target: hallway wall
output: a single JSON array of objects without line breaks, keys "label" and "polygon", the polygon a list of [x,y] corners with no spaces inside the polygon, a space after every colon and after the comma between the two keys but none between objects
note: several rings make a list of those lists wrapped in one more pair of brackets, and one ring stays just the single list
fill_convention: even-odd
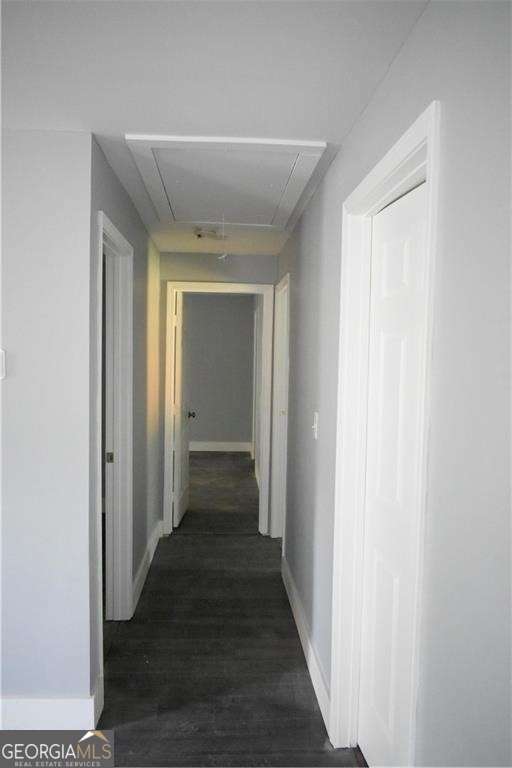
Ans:
[{"label": "hallway wall", "polygon": [[188,382],[188,407],[196,412],[196,418],[190,421],[190,440],[204,442],[252,442],[253,364],[253,327],[254,297],[249,295],[189,294],[183,298],[187,309],[186,339],[188,370],[185,377]]},{"label": "hallway wall", "polygon": [[[160,356],[159,333],[160,296],[159,283],[159,256],[132,202],[107,162],[99,145],[93,139],[92,149],[91,248],[91,297],[95,297],[95,282],[97,259],[97,211],[103,211],[134,248],[133,331],[133,551],[133,578],[143,558],[147,545],[162,515],[163,501],[163,468],[161,451],[162,427],[159,410],[160,396]],[[95,413],[91,408],[91,457],[96,454]],[[92,676],[97,668],[96,649],[93,641],[92,646],[93,657]],[[91,315],[93,345],[95,340],[94,316]],[[94,621],[91,636],[95,637]],[[95,377],[95,370],[91,369],[91,377]]]},{"label": "hallway wall", "polygon": [[[92,701],[90,697],[89,556],[89,276],[91,175],[91,136],[87,133],[56,131],[4,131],[2,149],[2,347],[7,350],[7,376],[1,383],[2,411],[2,574],[2,728],[72,728],[92,720]],[[48,699],[35,711],[33,698]]]},{"label": "hallway wall", "polygon": [[[134,429],[133,448],[134,567],[135,571],[143,555],[146,542],[157,520],[161,519],[161,495],[158,448],[160,440],[157,405],[159,394],[159,347],[157,343],[159,332],[159,256],[131,200],[108,164],[100,147],[93,140],[92,164],[92,237],[97,236],[96,217],[97,211],[103,210],[134,248],[134,279],[133,314],[134,339],[133,408]],[[94,239],[91,260],[92,275],[95,274],[96,255]]]},{"label": "hallway wall", "polygon": [[[2,345],[9,350],[7,379],[2,384],[3,428],[2,474],[3,594],[3,667],[2,695],[12,697],[12,704],[3,708],[4,726],[35,722],[17,719],[32,711],[27,703],[36,695],[53,701],[39,715],[50,728],[93,721],[92,698],[99,671],[97,592],[94,543],[95,475],[92,471],[97,443],[94,389],[96,327],[91,303],[96,295],[97,241],[97,212],[102,209],[134,247],[134,576],[162,510],[161,425],[159,414],[159,257],[131,202],[89,132],[17,131],[4,133],[3,206]],[[30,644],[19,644],[19,626],[29,615]],[[20,552],[38,553],[32,557],[20,559]],[[70,699],[61,711],[59,702]],[[36,316],[26,310],[35,306]]]},{"label": "hallway wall", "polygon": [[[331,601],[337,368],[342,202],[434,98],[441,101],[441,189],[439,254],[435,287],[436,311],[426,553],[426,572],[417,737],[417,763],[425,765],[510,765],[510,680],[509,355],[509,212],[510,126],[510,21],[508,3],[430,2],[371,101],[342,144],[342,149],[280,257],[280,275],[291,271],[291,331],[287,537],[287,557],[311,626],[312,639],[328,683],[330,676]],[[310,427],[313,411],[320,411],[319,441],[313,442]]]}]

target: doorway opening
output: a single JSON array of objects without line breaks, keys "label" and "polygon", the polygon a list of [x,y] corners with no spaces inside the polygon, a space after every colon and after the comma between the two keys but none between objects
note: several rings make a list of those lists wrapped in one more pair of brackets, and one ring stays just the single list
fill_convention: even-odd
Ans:
[{"label": "doorway opening", "polygon": [[[236,494],[243,493],[245,514],[224,518],[217,515],[216,524],[254,527],[256,532],[268,535],[270,524],[270,466],[273,285],[167,282],[167,314],[165,404],[164,526],[164,533],[168,534],[181,525],[187,511],[196,512],[181,530],[203,525],[211,531],[212,518],[200,519],[213,499],[217,499],[218,512],[241,508]],[[226,496],[215,483],[224,485]],[[256,482],[252,482],[253,466]]]},{"label": "doorway opening", "polygon": [[[133,297],[133,249],[104,213],[98,212],[98,244],[96,278],[96,295],[95,438],[94,442],[96,527],[94,544],[97,564],[96,579],[98,648],[103,649],[109,622],[130,619],[133,613],[132,578],[132,421],[133,338],[132,329]],[[104,656],[100,649],[99,660],[100,672]],[[103,691],[97,693],[100,701],[103,697]]]},{"label": "doorway opening", "polygon": [[254,397],[253,365],[260,368],[257,339],[259,329],[254,322],[257,303],[253,295],[185,293],[183,297],[181,399],[185,416],[182,441],[186,465],[181,481],[183,488],[186,478],[188,506],[175,507],[173,523],[179,527],[179,533],[258,534],[258,487],[254,456],[258,454],[258,435],[253,433],[254,425],[258,426],[259,410],[253,407]]}]

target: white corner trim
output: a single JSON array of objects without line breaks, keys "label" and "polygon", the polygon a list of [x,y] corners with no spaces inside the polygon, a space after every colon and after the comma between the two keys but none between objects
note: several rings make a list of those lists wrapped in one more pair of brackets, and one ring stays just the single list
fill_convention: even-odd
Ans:
[{"label": "white corner trim", "polygon": [[326,727],[329,728],[330,699],[328,687],[312,641],[311,632],[301,600],[287,561],[283,556],[282,561],[282,577],[298,632],[313,686]]},{"label": "white corner trim", "polygon": [[235,442],[231,441],[227,442],[211,441],[191,441],[189,445],[189,450],[192,452],[202,451],[219,452],[246,452],[251,453],[253,449],[253,445],[252,442]]},{"label": "white corner trim", "polygon": [[163,521],[158,521],[154,527],[153,531],[148,540],[145,553],[139,566],[133,584],[133,613],[135,610],[138,602],[158,543],[163,534]]},{"label": "white corner trim", "polygon": [[24,698],[6,697],[1,700],[1,730],[86,730],[93,729],[97,722],[96,713],[102,709],[98,707],[94,694],[89,696],[72,698]]}]

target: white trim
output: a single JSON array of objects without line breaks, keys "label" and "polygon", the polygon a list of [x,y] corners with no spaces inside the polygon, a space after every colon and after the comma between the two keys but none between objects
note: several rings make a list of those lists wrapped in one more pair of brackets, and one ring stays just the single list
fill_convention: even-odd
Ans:
[{"label": "white trim", "polygon": [[[358,735],[358,713],[361,636],[366,444],[366,415],[368,392],[368,357],[371,238],[371,217],[392,201],[426,179],[428,184],[427,239],[427,275],[428,355],[423,377],[427,404],[429,386],[433,312],[432,294],[438,200],[439,154],[439,102],[433,102],[368,175],[343,204],[341,297],[340,308],[338,397],[335,500],[331,664],[331,707],[328,730],[331,742],[336,747],[356,746]],[[414,698],[416,703],[418,669],[417,664],[423,560],[424,520],[426,501],[429,415],[425,411],[422,431],[424,435],[420,479],[422,509],[420,531],[417,544],[419,566],[415,585],[416,597],[414,680]],[[414,732],[410,747],[410,763],[414,764]]]},{"label": "white trim", "polygon": [[136,573],[133,583],[133,600],[132,615],[136,608],[157,547],[160,539],[163,534],[163,525],[162,521],[157,521],[150,536],[143,556]]},{"label": "white trim", "polygon": [[165,422],[164,455],[164,534],[171,534],[173,527],[172,514],[173,464],[173,410],[174,362],[173,349],[174,325],[173,316],[169,309],[174,307],[176,297],[185,293],[204,293],[261,295],[263,299],[261,388],[260,395],[260,453],[259,533],[267,535],[269,531],[271,418],[272,376],[272,343],[274,286],[264,284],[167,281],[166,331],[165,382]]},{"label": "white trim", "polygon": [[95,727],[102,709],[103,701],[103,684],[97,687],[98,693],[89,696],[68,698],[24,698],[4,697],[1,701],[1,724],[2,730],[89,730]]},{"label": "white trim", "polygon": [[282,577],[300,639],[313,686],[326,727],[328,728],[330,707],[329,689],[314,647],[310,628],[302,602],[286,559],[283,557],[281,562],[282,566]]},{"label": "white trim", "polygon": [[176,146],[186,147],[189,145],[204,144],[209,146],[215,144],[231,149],[237,146],[251,146],[251,150],[255,147],[277,147],[281,150],[287,150],[287,148],[300,149],[326,149],[326,143],[322,141],[308,141],[261,138],[233,137],[207,136],[165,135],[137,134],[126,134],[124,139],[128,142],[153,142],[153,146],[163,145],[164,147],[172,143]]},{"label": "white trim", "polygon": [[[284,536],[286,512],[287,472],[286,462],[287,457],[288,417],[289,354],[289,326],[290,276],[287,272],[275,287],[274,306],[274,357],[273,361],[272,448],[271,487],[271,537],[282,537],[282,550],[284,556]],[[286,325],[278,324],[277,303],[286,300]],[[284,455],[284,468],[280,463],[280,458]]]},{"label": "white trim", "polygon": [[192,452],[199,452],[203,451],[208,452],[242,452],[252,454],[253,448],[253,442],[235,442],[231,441],[227,442],[211,441],[191,441],[189,445],[189,450]]},{"label": "white trim", "polygon": [[115,287],[113,314],[114,332],[113,336],[114,378],[113,384],[115,393],[113,446],[108,448],[114,451],[112,487],[114,492],[112,523],[106,525],[107,546],[105,551],[111,554],[106,563],[106,618],[116,620],[130,619],[132,614],[132,526],[133,413],[133,248],[101,210],[98,214],[98,241],[96,285],[96,357],[95,410],[96,415],[95,498],[96,534],[95,548],[97,565],[96,576],[98,637],[100,661],[100,675],[102,680],[103,615],[102,604],[102,509],[101,484],[103,456],[101,443],[102,421],[102,328],[103,252],[112,262]]}]

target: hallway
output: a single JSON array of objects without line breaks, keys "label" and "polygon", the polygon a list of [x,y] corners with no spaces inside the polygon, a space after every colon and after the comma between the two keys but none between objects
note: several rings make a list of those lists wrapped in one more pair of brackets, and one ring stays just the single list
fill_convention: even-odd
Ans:
[{"label": "hallway", "polygon": [[257,531],[257,488],[250,459],[244,454],[191,454],[191,505],[178,530],[159,544],[133,620],[112,624],[105,650],[105,706],[99,728],[114,729],[117,766],[357,766],[360,755],[352,750],[333,750],[328,741],[280,574],[280,541],[260,536]]}]

